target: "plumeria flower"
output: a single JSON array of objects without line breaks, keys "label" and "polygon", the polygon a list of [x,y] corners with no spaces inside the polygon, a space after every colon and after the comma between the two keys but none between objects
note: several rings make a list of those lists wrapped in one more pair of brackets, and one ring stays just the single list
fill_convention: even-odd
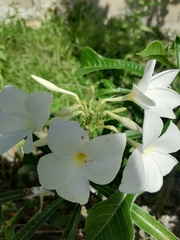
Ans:
[{"label": "plumeria flower", "polygon": [[32,133],[35,131],[40,131],[47,121],[50,115],[50,106],[52,99],[51,94],[44,92],[36,92],[28,94],[16,87],[8,85],[9,86],[5,86],[0,94],[0,134],[1,132],[0,141],[0,154],[2,154],[10,149],[10,148],[23,139],[26,138],[26,140],[23,148],[25,153],[29,153],[34,149],[33,144]]},{"label": "plumeria flower", "polygon": [[112,98],[103,99],[102,104],[105,102],[129,101],[132,101],[141,107],[146,110],[155,112],[161,117],[165,117],[173,119],[176,117],[173,111],[174,108],[180,105],[180,95],[176,92],[170,88],[170,85],[180,70],[178,69],[164,71],[159,73],[152,76],[153,74],[156,61],[154,60],[149,60],[146,65],[144,75],[143,77],[137,86],[134,83],[132,90],[129,94],[123,96]]},{"label": "plumeria flower", "polygon": [[[125,101],[125,99],[134,101],[137,104],[146,110],[146,109],[152,111],[156,113],[161,117],[165,117],[173,119],[175,118],[175,113],[171,110],[180,105],[180,95],[176,92],[170,88],[170,85],[180,70],[178,69],[164,71],[159,73],[152,76],[153,74],[154,69],[156,61],[155,60],[151,60],[147,62],[145,69],[144,75],[143,77],[137,86],[134,83],[131,93],[127,95],[123,96]],[[147,97],[155,102],[155,105],[149,106],[151,105],[147,105],[144,101],[144,96],[143,98],[142,93]]]},{"label": "plumeria flower", "polygon": [[87,132],[81,128],[78,122],[65,120],[56,117],[51,123],[47,139],[48,145],[52,152],[40,158],[37,169],[38,171],[40,184],[47,189],[56,190],[57,194],[68,201],[75,202],[82,204],[87,204],[90,192],[89,187],[89,180],[99,184],[107,184],[114,179],[120,168],[122,160],[122,157],[126,143],[126,135],[123,133],[111,134],[105,135],[89,140]]},{"label": "plumeria flower", "polygon": [[160,136],[163,128],[163,123],[160,117],[155,113],[149,111],[145,112],[145,116],[143,126],[143,131],[142,135],[143,143],[139,145],[131,155],[124,170],[121,185],[120,183],[119,191],[131,194],[139,193],[144,191],[153,192],[157,192],[161,187],[163,183],[163,176],[167,175],[178,162],[175,158],[168,153],[175,152],[180,149],[180,133],[176,125],[171,122],[168,128],[164,134]]}]

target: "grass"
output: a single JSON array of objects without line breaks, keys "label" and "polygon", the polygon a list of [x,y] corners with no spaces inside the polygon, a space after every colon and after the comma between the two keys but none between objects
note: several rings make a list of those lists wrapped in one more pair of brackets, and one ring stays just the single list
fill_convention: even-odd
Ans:
[{"label": "grass", "polygon": [[[1,36],[0,47],[0,86],[1,90],[7,84],[15,85],[28,93],[35,91],[48,91],[43,87],[32,79],[31,74],[41,77],[50,81],[60,87],[74,92],[79,95],[81,99],[87,100],[89,87],[92,85],[96,88],[101,79],[108,79],[113,82],[116,86],[131,88],[133,83],[139,81],[139,79],[121,70],[108,70],[92,73],[84,76],[78,79],[73,76],[80,65],[80,58],[83,47],[88,45],[100,54],[106,57],[123,59],[133,61],[145,65],[145,60],[135,54],[143,50],[150,41],[157,39],[167,42],[161,33],[157,28],[152,29],[148,28],[144,28],[140,20],[143,16],[135,14],[135,15],[127,13],[115,18],[110,19],[104,23],[106,16],[105,11],[101,18],[97,18],[91,4],[87,5],[78,3],[72,8],[67,6],[67,11],[64,15],[56,11],[48,14],[52,17],[46,16],[41,22],[41,26],[37,29],[27,26],[25,20],[21,19],[16,20],[18,12],[15,16],[8,18],[9,22],[7,26],[6,21],[0,22],[0,32]],[[53,93],[54,99],[52,105],[52,111],[56,111],[64,107],[72,105],[74,101],[73,97],[57,93]],[[139,113],[136,106],[136,120],[141,119],[141,113]],[[130,115],[132,114],[131,107],[127,102],[126,107],[130,107]]]},{"label": "grass", "polygon": [[[1,89],[8,84],[15,85],[21,89],[29,93],[33,91],[46,91],[46,89],[38,84],[31,77],[31,73],[51,81],[60,87],[75,92],[80,96],[84,95],[84,91],[91,85],[90,81],[79,80],[74,77],[74,73],[80,64],[72,54],[72,46],[66,30],[63,25],[63,21],[59,21],[55,22],[53,18],[48,21],[44,21],[39,29],[35,29],[28,27],[23,19],[19,19],[15,24],[12,19],[7,27],[4,21],[0,23],[0,30],[2,38],[1,41],[1,50],[5,58],[0,60],[1,81],[0,85]],[[71,98],[66,96],[54,93],[55,98],[54,107],[55,108],[70,104]]]},{"label": "grass", "polygon": [[[126,15],[122,20],[122,16],[116,19],[112,18],[105,24],[106,15],[104,14],[101,19],[96,18],[90,4],[88,7],[82,4],[76,4],[73,9],[68,7],[66,14],[62,15],[61,14],[52,12],[51,17],[43,20],[40,28],[36,29],[27,26],[25,20],[22,19],[16,20],[18,16],[10,17],[8,26],[5,22],[0,22],[0,28],[1,38],[0,49],[4,57],[0,56],[0,85],[1,89],[8,84],[14,85],[27,92],[47,90],[38,84],[31,78],[31,74],[44,78],[51,81],[62,88],[75,92],[80,96],[84,98],[90,85],[96,85],[101,78],[109,79],[119,85],[122,80],[128,86],[132,86],[132,82],[137,80],[127,75],[123,72],[118,70],[112,71],[112,70],[96,73],[77,79],[74,77],[74,73],[80,65],[80,57],[83,47],[87,45],[93,48],[99,53],[108,57],[142,61],[134,54],[143,49],[142,42],[145,47],[147,43],[158,35],[154,30],[148,31],[143,30],[139,17]],[[53,110],[72,104],[72,98],[55,93],[54,95]],[[141,36],[141,45],[136,43],[138,43]],[[134,36],[134,30],[136,30],[136,36]]]}]

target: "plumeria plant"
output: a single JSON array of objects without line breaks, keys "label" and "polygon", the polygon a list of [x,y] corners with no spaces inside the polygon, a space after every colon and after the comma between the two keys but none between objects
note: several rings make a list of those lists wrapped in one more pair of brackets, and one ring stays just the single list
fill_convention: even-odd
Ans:
[{"label": "plumeria plant", "polygon": [[[88,47],[83,50],[81,66],[75,73],[77,78],[94,71],[106,69],[122,69],[140,78],[137,83],[132,82],[132,89],[126,89],[115,85],[109,80],[103,80],[97,87],[92,86],[82,99],[75,93],[61,88],[53,84],[53,80],[49,81],[38,76],[32,75],[32,79],[45,87],[49,92],[35,92],[28,94],[16,87],[8,85],[3,88],[0,94],[0,154],[3,154],[23,139],[24,159],[30,159],[22,168],[32,172],[31,159],[36,158],[38,166],[32,169],[37,173],[39,185],[0,194],[0,204],[22,198],[27,199],[25,205],[6,223],[4,222],[0,234],[8,239],[30,239],[46,220],[55,217],[59,220],[58,210],[63,204],[71,203],[73,210],[70,215],[65,229],[61,235],[61,239],[75,239],[80,221],[80,216],[85,219],[84,235],[86,240],[129,240],[134,239],[134,229],[136,225],[157,240],[163,239],[177,240],[178,238],[153,217],[138,206],[135,201],[138,196],[144,192],[154,193],[159,191],[163,185],[163,177],[170,173],[178,163],[178,159],[170,154],[180,150],[180,132],[176,124],[179,116],[180,95],[174,90],[172,84],[175,79],[179,79],[180,65],[180,38],[177,36],[174,46],[175,56],[175,64],[164,51],[162,45],[158,40],[151,43],[138,55],[149,58],[144,67],[135,63],[122,60],[104,58]],[[40,199],[39,211],[20,229],[16,232],[14,225],[30,205],[37,195]],[[60,109],[56,112],[51,112],[51,104],[53,100],[53,91],[74,99],[74,104]],[[137,119],[132,112],[137,107],[141,113]],[[159,62],[164,69],[158,72],[156,66]],[[40,157],[37,157],[34,151],[37,149],[41,151]]]}]

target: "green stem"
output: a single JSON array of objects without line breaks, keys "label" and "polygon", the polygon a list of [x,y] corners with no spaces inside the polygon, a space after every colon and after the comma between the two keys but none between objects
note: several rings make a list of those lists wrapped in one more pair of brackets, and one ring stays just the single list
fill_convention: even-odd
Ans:
[{"label": "green stem", "polygon": [[129,138],[127,138],[127,142],[132,146],[135,148],[138,148],[140,144],[140,143],[137,142]]}]

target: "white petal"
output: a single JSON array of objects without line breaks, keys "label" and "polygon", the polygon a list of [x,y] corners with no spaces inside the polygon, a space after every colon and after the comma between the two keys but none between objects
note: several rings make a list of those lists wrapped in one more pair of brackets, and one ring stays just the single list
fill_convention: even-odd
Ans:
[{"label": "white petal", "polygon": [[180,105],[180,95],[176,92],[171,89],[167,88],[164,88],[160,87],[162,88],[151,89],[145,92],[147,93],[144,94],[150,98],[152,98],[156,103],[157,104],[158,104],[157,100],[161,101],[170,106],[172,109]]},{"label": "white petal", "polygon": [[55,155],[61,157],[65,158],[66,157],[74,157],[74,156],[80,149],[82,145],[86,143],[89,139],[88,140],[88,135],[85,130],[81,128],[78,122],[65,120],[58,118],[56,118],[51,122],[48,135],[47,141],[50,148]]},{"label": "white petal", "polygon": [[24,144],[23,149],[26,154],[28,154],[34,150],[33,140],[32,135],[32,131],[29,131],[29,133],[26,139]]},{"label": "white petal", "polygon": [[173,70],[169,70],[161,72],[153,76],[153,77],[150,83],[148,88],[150,89],[152,88],[165,87],[169,87],[169,86],[172,82],[180,70],[179,69],[175,69]]},{"label": "white petal", "polygon": [[180,148],[180,132],[176,125],[172,122],[170,122],[170,124],[165,133],[156,140],[152,146],[154,150],[155,148],[156,150],[161,152],[170,153],[178,151]]},{"label": "white petal", "polygon": [[148,155],[157,163],[161,172],[162,176],[164,176],[168,174],[178,162],[174,157],[166,153],[154,151],[152,150]]},{"label": "white petal", "polygon": [[50,115],[50,106],[52,99],[52,95],[46,92],[35,92],[28,95],[25,102],[28,113],[33,127],[33,131],[36,130],[40,131],[45,124],[48,120]]},{"label": "white petal", "polygon": [[154,100],[153,100],[148,97],[138,89],[136,85],[133,84],[133,88],[131,93],[127,95],[130,95],[131,99],[128,100],[131,100],[144,109],[148,109],[152,106],[155,106],[155,104]]},{"label": "white petal", "polygon": [[148,146],[152,145],[154,141],[158,138],[161,133],[163,127],[163,123],[161,119],[156,113],[149,111],[145,111],[143,125],[143,150],[145,150]]},{"label": "white petal", "polygon": [[158,100],[156,100],[157,105],[146,110],[146,111],[151,112],[152,112],[156,113],[159,117],[163,117],[173,119],[177,118],[176,117],[171,107],[163,102],[162,102]]},{"label": "white petal", "polygon": [[157,163],[151,158],[149,157],[151,156],[145,155],[144,154],[143,160],[146,161],[147,166],[149,174],[148,183],[148,184],[145,190],[146,191],[150,192],[150,193],[159,191],[163,184],[163,177],[161,173],[160,169]]},{"label": "white petal", "polygon": [[25,101],[27,94],[23,91],[19,89],[16,87],[8,85],[9,86],[5,86],[0,94],[0,104],[1,108],[5,114],[14,120],[20,122],[27,122],[28,117],[25,106]]},{"label": "white petal", "polygon": [[21,131],[28,130],[28,126],[27,123],[18,122],[12,119],[5,115],[3,111],[2,110],[1,108],[0,111],[0,133],[13,133]]},{"label": "white petal", "polygon": [[151,60],[147,62],[145,69],[144,75],[143,77],[137,86],[138,87],[140,91],[145,92],[149,85],[153,74],[154,69],[156,62],[156,60]]},{"label": "white petal", "polygon": [[122,156],[125,148],[126,142],[126,135],[124,134],[107,134],[109,135],[104,135],[93,139],[88,142],[84,145],[82,146],[81,151],[85,153],[88,157],[88,159],[86,163],[85,162],[85,167],[88,178],[89,179],[94,182],[100,184],[106,184],[110,182],[114,179],[120,168],[122,160]]},{"label": "white petal", "polygon": [[52,91],[63,93],[74,96],[78,101],[79,99],[79,97],[74,93],[63,89],[58,87],[52,83],[42,78],[38,77],[34,75],[31,75],[33,79],[48,89]]},{"label": "white petal", "polygon": [[146,189],[148,183],[149,173],[147,168],[146,163],[143,159],[141,153],[140,153],[137,148],[131,155],[129,158],[128,162],[123,172],[123,175],[121,183],[119,189],[122,193],[123,192],[130,194],[134,194],[142,192]]},{"label": "white petal", "polygon": [[77,168],[76,172],[75,172],[73,177],[70,182],[62,187],[56,189],[58,195],[63,198],[69,201],[79,203],[82,205],[86,204],[88,202],[90,190],[89,189],[89,182],[83,169],[79,168]]},{"label": "white petal", "polygon": [[37,172],[38,170],[40,184],[45,188],[48,189],[52,189],[52,190],[62,186],[66,184],[71,180],[76,169],[76,165],[74,164],[72,159],[64,159],[56,157],[53,153],[50,153],[40,158],[39,163],[38,161]]},{"label": "white petal", "polygon": [[0,136],[0,155],[1,155],[10,149],[16,144],[28,135],[28,131],[24,131],[20,132],[11,134],[4,134]]}]

